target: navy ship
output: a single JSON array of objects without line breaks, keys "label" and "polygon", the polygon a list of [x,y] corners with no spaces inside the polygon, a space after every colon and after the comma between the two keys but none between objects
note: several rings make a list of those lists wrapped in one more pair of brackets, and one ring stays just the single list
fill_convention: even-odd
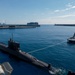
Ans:
[{"label": "navy ship", "polygon": [[75,32],[74,35],[68,39],[67,40],[68,44],[69,43],[75,44]]},{"label": "navy ship", "polygon": [[0,43],[0,50],[8,53],[14,56],[15,56],[20,59],[25,61],[38,67],[43,68],[49,71],[49,73],[54,74],[59,73],[57,72],[60,71],[55,68],[51,66],[51,64],[46,63],[40,60],[39,60],[33,56],[28,53],[24,52],[21,50],[20,49],[20,44],[16,42],[11,39],[8,41],[8,46],[3,43]]}]

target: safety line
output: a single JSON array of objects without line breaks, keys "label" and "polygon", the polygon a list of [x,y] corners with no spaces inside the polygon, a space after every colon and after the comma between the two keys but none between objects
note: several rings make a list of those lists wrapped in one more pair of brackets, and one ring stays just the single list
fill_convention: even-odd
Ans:
[{"label": "safety line", "polygon": [[53,47],[57,45],[59,45],[67,41],[63,41],[63,42],[55,44],[56,45],[50,45],[46,47],[35,50],[27,52],[28,53],[32,53],[43,50],[48,48]]}]

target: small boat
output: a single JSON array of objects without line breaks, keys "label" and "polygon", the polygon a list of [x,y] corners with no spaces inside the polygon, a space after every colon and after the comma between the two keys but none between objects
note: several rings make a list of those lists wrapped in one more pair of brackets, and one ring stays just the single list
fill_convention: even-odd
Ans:
[{"label": "small boat", "polygon": [[11,75],[12,71],[13,71],[13,69],[9,63],[10,62],[5,62],[1,64],[0,65],[0,75]]},{"label": "small boat", "polygon": [[75,44],[75,32],[74,35],[68,39],[67,40],[68,43],[71,43]]}]

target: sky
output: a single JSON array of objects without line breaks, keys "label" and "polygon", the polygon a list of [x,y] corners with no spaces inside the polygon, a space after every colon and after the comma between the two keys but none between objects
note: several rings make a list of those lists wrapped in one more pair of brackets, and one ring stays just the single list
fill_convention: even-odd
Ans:
[{"label": "sky", "polygon": [[0,0],[0,23],[19,24],[26,24],[28,22],[37,22],[41,24],[49,24],[64,23],[69,23],[67,24],[71,23],[74,24],[75,22],[75,0]]}]

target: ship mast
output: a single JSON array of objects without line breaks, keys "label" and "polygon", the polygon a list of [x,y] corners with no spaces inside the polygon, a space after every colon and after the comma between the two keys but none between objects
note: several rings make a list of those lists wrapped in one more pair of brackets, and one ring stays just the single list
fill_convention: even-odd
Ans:
[{"label": "ship mast", "polygon": [[12,34],[12,41],[13,39],[13,32]]},{"label": "ship mast", "polygon": [[13,32],[12,35],[10,39],[10,41],[13,41]]}]

